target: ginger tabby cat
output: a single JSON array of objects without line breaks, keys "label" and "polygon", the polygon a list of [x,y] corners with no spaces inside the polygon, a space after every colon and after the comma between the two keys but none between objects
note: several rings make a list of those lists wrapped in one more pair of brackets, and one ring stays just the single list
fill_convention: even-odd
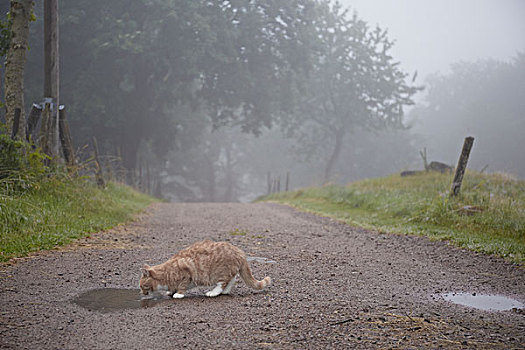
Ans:
[{"label": "ginger tabby cat", "polygon": [[245,253],[240,249],[226,242],[214,242],[207,239],[182,250],[165,262],[152,267],[145,265],[142,271],[142,276],[139,283],[142,294],[146,295],[158,291],[167,291],[175,298],[183,298],[186,291],[197,286],[216,286],[211,290],[207,292],[205,296],[214,297],[223,294],[229,294],[235,282],[236,276],[240,275],[246,284],[253,289],[260,290],[270,285],[271,281],[269,276],[260,281],[254,279],[248,264]]}]

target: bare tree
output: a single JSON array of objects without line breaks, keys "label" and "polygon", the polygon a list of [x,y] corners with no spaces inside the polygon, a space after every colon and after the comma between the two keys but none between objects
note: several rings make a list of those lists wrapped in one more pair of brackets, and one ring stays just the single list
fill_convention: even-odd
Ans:
[{"label": "bare tree", "polygon": [[24,100],[24,71],[26,60],[26,53],[28,46],[29,24],[31,17],[33,2],[32,0],[11,0],[10,4],[11,34],[11,39],[5,62],[5,92],[6,118],[8,130],[12,130],[15,112],[18,107],[21,110],[19,127],[17,134],[19,138],[25,139],[25,125]]}]

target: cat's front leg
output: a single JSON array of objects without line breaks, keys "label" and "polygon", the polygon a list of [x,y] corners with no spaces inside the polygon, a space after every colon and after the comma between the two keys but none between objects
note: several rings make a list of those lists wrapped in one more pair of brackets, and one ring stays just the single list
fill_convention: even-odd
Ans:
[{"label": "cat's front leg", "polygon": [[178,286],[175,293],[172,296],[172,298],[179,299],[184,297],[185,295],[185,293],[190,286],[190,282],[185,280],[184,279]]}]

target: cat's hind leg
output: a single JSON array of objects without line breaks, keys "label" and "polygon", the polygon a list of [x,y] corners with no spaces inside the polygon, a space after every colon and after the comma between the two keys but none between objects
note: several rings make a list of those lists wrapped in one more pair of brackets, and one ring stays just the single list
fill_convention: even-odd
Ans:
[{"label": "cat's hind leg", "polygon": [[232,288],[235,284],[237,276],[236,274],[227,284],[226,286],[222,292],[222,294],[228,294],[230,293]]},{"label": "cat's hind leg", "polygon": [[223,287],[224,283],[222,282],[218,282],[214,289],[210,291],[206,292],[206,296],[209,297],[215,297],[219,295],[223,292]]}]

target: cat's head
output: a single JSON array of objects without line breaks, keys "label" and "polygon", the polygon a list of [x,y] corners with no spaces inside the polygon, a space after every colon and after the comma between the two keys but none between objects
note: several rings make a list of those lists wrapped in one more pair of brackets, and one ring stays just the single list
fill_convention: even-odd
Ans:
[{"label": "cat's head", "polygon": [[143,268],[141,269],[142,273],[142,275],[139,284],[141,291],[142,295],[147,295],[157,290],[158,281],[155,278],[155,273],[154,269],[146,264],[145,264]]}]

